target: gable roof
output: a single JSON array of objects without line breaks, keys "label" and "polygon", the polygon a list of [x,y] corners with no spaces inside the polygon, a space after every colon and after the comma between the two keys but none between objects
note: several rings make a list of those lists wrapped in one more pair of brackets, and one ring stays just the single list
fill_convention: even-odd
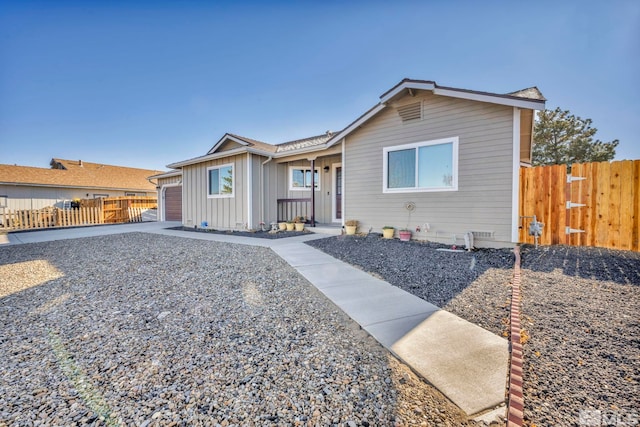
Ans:
[{"label": "gable roof", "polygon": [[423,80],[415,80],[406,78],[380,96],[380,102],[374,106],[350,124],[342,131],[335,135],[326,143],[326,147],[331,147],[369,120],[386,107],[388,103],[399,97],[409,94],[413,95],[414,91],[421,90],[431,91],[434,95],[446,96],[522,108],[536,110],[545,108],[545,99],[537,87],[530,88],[506,94],[500,94],[441,86],[437,85],[435,81]]},{"label": "gable roof", "polygon": [[68,160],[53,158],[51,162],[51,169],[25,166],[9,165],[0,165],[0,184],[54,187],[89,188],[141,191],[156,191],[156,184],[148,181],[147,177],[163,172],[161,171],[134,168],[93,163],[75,160]]},{"label": "gable roof", "polygon": [[[407,94],[413,95],[414,91],[421,90],[430,91],[436,95],[452,97],[516,107],[533,110],[544,109],[546,100],[537,87],[533,87],[505,94],[499,94],[437,85],[435,81],[425,80],[418,80],[405,78],[380,96],[380,102],[372,107],[342,130],[336,133],[327,132],[326,134],[280,143],[275,145],[230,133],[226,133],[205,155],[166,165],[170,168],[178,168],[225,156],[247,152],[254,153],[270,157],[281,157],[293,154],[326,149],[334,145],[373,117],[385,108],[394,100]],[[215,152],[227,140],[231,140],[241,145],[242,147],[222,152]]]}]

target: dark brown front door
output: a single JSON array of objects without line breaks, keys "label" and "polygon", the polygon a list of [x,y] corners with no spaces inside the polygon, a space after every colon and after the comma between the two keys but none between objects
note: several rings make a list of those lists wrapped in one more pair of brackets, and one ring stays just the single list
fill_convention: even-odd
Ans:
[{"label": "dark brown front door", "polygon": [[336,208],[335,209],[336,219],[342,219],[342,167],[338,166],[335,171],[336,175],[335,184],[336,188],[334,189],[335,199],[335,204]]}]

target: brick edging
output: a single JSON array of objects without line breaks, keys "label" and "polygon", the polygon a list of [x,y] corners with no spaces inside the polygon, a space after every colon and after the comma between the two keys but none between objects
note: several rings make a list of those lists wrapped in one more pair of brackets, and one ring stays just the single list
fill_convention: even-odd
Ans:
[{"label": "brick edging", "polygon": [[507,427],[519,427],[523,426],[524,411],[523,385],[523,347],[521,343],[521,322],[520,318],[521,300],[521,289],[520,246],[514,248],[515,259],[510,312],[510,364],[508,386],[508,398]]}]

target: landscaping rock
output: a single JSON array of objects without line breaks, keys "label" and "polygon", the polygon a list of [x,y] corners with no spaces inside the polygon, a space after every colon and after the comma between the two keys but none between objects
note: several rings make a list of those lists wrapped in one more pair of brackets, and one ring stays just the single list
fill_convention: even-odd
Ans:
[{"label": "landscaping rock", "polygon": [[228,425],[362,425],[474,425],[452,403],[399,362],[269,249],[140,233],[0,247],[0,425]]}]

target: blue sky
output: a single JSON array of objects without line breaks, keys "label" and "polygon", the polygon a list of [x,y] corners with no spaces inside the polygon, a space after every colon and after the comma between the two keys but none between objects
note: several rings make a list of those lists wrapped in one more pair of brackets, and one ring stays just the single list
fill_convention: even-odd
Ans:
[{"label": "blue sky", "polygon": [[547,109],[558,106],[584,118],[591,118],[601,140],[620,139],[616,159],[640,159],[638,128],[640,113],[640,3],[636,1],[445,1],[201,2],[123,1],[41,2],[0,0],[0,163],[47,167],[52,157],[163,170],[166,164],[205,154],[226,131],[272,143],[276,143],[341,129],[379,101],[379,96],[403,78],[434,80],[441,85],[501,93],[537,85],[548,100]]}]

